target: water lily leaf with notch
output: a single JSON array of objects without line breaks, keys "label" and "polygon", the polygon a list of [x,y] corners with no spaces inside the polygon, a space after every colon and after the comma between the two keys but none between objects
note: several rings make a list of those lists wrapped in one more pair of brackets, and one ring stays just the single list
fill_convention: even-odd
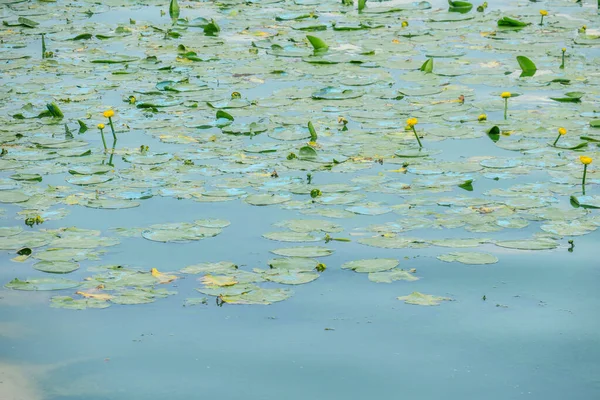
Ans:
[{"label": "water lily leaf with notch", "polygon": [[118,199],[104,198],[106,199],[96,199],[90,200],[80,203],[84,206],[89,208],[108,209],[122,209],[138,207],[140,203],[135,201]]},{"label": "water lily leaf with notch", "polygon": [[33,265],[33,268],[40,271],[49,273],[64,274],[72,272],[79,269],[79,264],[73,262],[63,261],[41,261]]},{"label": "water lily leaf with notch", "polygon": [[235,272],[238,268],[236,264],[226,261],[219,262],[215,262],[213,263],[209,262],[192,265],[186,267],[181,269],[180,272],[190,274],[227,274]]},{"label": "water lily leaf with notch", "polygon": [[208,84],[202,82],[198,84],[190,83],[187,79],[183,81],[163,81],[156,84],[156,88],[161,91],[167,91],[179,93],[180,92],[192,92],[196,91],[205,90],[208,88]]},{"label": "water lily leaf with notch", "polygon": [[287,258],[280,258],[270,259],[267,263],[271,269],[284,270],[302,271],[307,272],[314,271],[316,267],[319,263],[316,259],[306,258],[289,257]]},{"label": "water lily leaf with notch", "polygon": [[17,173],[12,175],[8,178],[18,181],[26,181],[35,182],[33,181],[41,182],[42,180],[42,176],[38,174]]},{"label": "water lily leaf with notch", "polygon": [[329,233],[340,232],[344,229],[340,225],[324,220],[312,220],[294,219],[292,220],[288,220],[276,223],[275,226],[280,227],[284,227],[289,229],[295,232],[305,233],[317,231],[325,232]]},{"label": "water lily leaf with notch", "polygon": [[244,200],[246,203],[257,206],[263,206],[270,205],[279,204],[287,202],[291,200],[291,196],[287,195],[263,194],[254,194],[252,195],[248,195]]},{"label": "water lily leaf with notch", "polygon": [[350,269],[356,272],[363,273],[368,273],[381,272],[391,270],[400,264],[397,259],[385,259],[365,259],[353,261],[345,263],[340,267],[343,269]]},{"label": "water lily leaf with notch", "polygon": [[291,285],[296,285],[305,284],[313,281],[317,279],[320,275],[315,272],[310,272],[299,270],[293,270],[277,269],[265,270],[255,269],[254,271],[262,274],[264,278],[268,281],[282,284]]},{"label": "water lily leaf with notch", "polygon": [[221,300],[226,303],[231,304],[259,304],[266,305],[285,300],[292,296],[293,292],[286,289],[270,289],[259,288],[237,295],[222,295]]},{"label": "water lily leaf with notch", "polygon": [[548,239],[526,239],[522,240],[512,240],[496,241],[495,244],[500,247],[521,250],[549,250],[554,249],[558,247],[558,243],[554,240]]},{"label": "water lily leaf with notch", "polygon": [[0,190],[0,203],[21,203],[26,201],[30,199],[30,196],[20,191],[16,190]]},{"label": "water lily leaf with notch", "polygon": [[198,226],[194,226],[189,224],[167,224],[163,225],[155,225],[142,232],[142,237],[148,240],[166,243],[172,242],[185,243],[185,242],[201,240],[207,238],[216,236],[223,231],[219,228],[210,228]]},{"label": "water lily leaf with notch", "polygon": [[115,176],[111,174],[103,174],[105,175],[98,174],[93,175],[76,175],[68,177],[64,180],[69,183],[75,185],[81,186],[94,185],[104,183],[112,180]]},{"label": "water lily leaf with notch", "polygon": [[148,165],[153,165],[162,164],[167,162],[171,160],[174,156],[169,153],[145,153],[143,154],[128,154],[123,156],[123,160],[127,162],[135,164]]},{"label": "water lily leaf with notch", "polygon": [[276,249],[270,251],[274,254],[287,257],[299,257],[304,258],[323,257],[331,255],[334,251],[331,249],[319,246],[301,246],[299,247],[292,247]]},{"label": "water lily leaf with notch", "polygon": [[328,86],[317,91],[312,94],[312,98],[318,100],[345,100],[357,98],[361,97],[364,93],[360,91],[356,91],[351,89],[345,89]]},{"label": "water lily leaf with notch", "polygon": [[86,298],[82,299],[74,299],[69,296],[55,296],[51,298],[50,306],[54,308],[62,308],[67,309],[82,310],[90,308],[97,309],[101,309],[105,308],[110,307],[110,303],[104,300],[91,298],[89,299]]},{"label": "water lily leaf with notch", "polygon": [[118,293],[118,294],[113,296],[109,301],[116,304],[125,305],[132,305],[152,303],[152,302],[156,301],[156,296],[149,292],[137,289],[129,289]]},{"label": "water lily leaf with notch", "polygon": [[581,101],[581,99],[585,93],[581,92],[567,92],[569,93],[565,93],[564,97],[550,97],[550,100],[551,99],[558,102],[572,102],[576,103]]},{"label": "water lily leaf with notch", "polygon": [[134,62],[139,60],[139,57],[128,56],[126,55],[122,55],[114,54],[116,55],[111,55],[110,58],[106,58],[91,60],[91,63],[102,64],[114,64],[129,63]]},{"label": "water lily leaf with notch", "polygon": [[474,265],[478,265],[493,264],[498,262],[498,258],[492,255],[487,253],[469,252],[453,252],[436,257],[439,259],[446,262],[459,262],[465,264]]},{"label": "water lily leaf with notch", "polygon": [[545,232],[557,235],[564,236],[578,236],[585,235],[591,232],[596,230],[598,227],[593,224],[584,222],[584,221],[575,220],[573,221],[554,221],[548,224],[543,224],[540,228]]},{"label": "water lily leaf with notch", "polygon": [[401,296],[396,299],[403,300],[407,304],[426,306],[435,306],[439,305],[443,301],[452,301],[452,299],[447,297],[443,297],[430,295],[418,292],[414,292],[409,295],[405,296]]},{"label": "water lily leaf with notch", "polygon": [[236,285],[238,282],[234,276],[230,276],[224,275],[221,276],[208,274],[201,278],[201,282],[208,287],[223,287]]},{"label": "water lily leaf with notch", "polygon": [[429,246],[429,243],[419,239],[406,237],[394,236],[390,237],[386,236],[379,236],[375,237],[367,238],[362,238],[357,241],[360,243],[369,246],[381,248],[395,248],[393,249],[402,248],[425,248]]},{"label": "water lily leaf with notch", "polygon": [[92,251],[89,249],[81,249],[59,248],[50,248],[45,250],[34,253],[31,257],[44,261],[71,261],[94,260],[99,260],[99,253]]},{"label": "water lily leaf with notch", "polygon": [[271,232],[263,234],[262,236],[267,239],[276,241],[289,242],[315,242],[323,240],[323,237],[318,237],[311,235],[307,233],[297,232],[287,232]]},{"label": "water lily leaf with notch", "polygon": [[402,280],[412,282],[420,279],[409,272],[402,269],[395,268],[391,270],[380,272],[372,272],[368,274],[368,279],[373,282],[380,283],[390,283]]},{"label": "water lily leaf with notch", "polygon": [[155,99],[151,101],[146,102],[142,102],[136,103],[136,107],[142,109],[163,108],[176,106],[182,104],[184,100],[179,100],[167,98],[161,99]]},{"label": "water lily leaf with notch", "polygon": [[524,56],[517,56],[517,61],[519,65],[522,70],[521,77],[529,77],[534,76],[537,70],[537,68],[535,64],[528,58]]},{"label": "water lily leaf with notch", "polygon": [[79,282],[62,278],[30,278],[23,280],[16,278],[5,285],[6,288],[17,290],[30,291],[48,291],[68,289],[77,287],[81,285],[81,282]]}]

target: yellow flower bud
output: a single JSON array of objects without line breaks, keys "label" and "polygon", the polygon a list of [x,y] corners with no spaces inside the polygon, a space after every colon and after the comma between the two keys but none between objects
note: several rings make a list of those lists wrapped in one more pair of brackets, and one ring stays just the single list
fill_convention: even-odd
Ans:
[{"label": "yellow flower bud", "polygon": [[404,27],[408,27],[409,24],[408,21],[402,21],[401,25],[404,29]]},{"label": "yellow flower bud", "polygon": [[591,164],[593,160],[592,159],[591,157],[584,156],[580,156],[580,160],[582,164],[587,165]]},{"label": "yellow flower bud", "polygon": [[502,98],[505,99],[509,98],[511,97],[511,93],[509,92],[502,92],[501,95]]},{"label": "yellow flower bud", "polygon": [[104,117],[109,118],[113,116],[114,116],[114,111],[112,110],[108,110],[103,113],[103,115]]},{"label": "yellow flower bud", "polygon": [[101,130],[105,128],[105,125],[102,123],[100,123],[97,125],[98,129],[102,129]]},{"label": "yellow flower bud", "polygon": [[558,133],[561,135],[566,135],[567,131],[564,127],[561,127],[558,129]]},{"label": "yellow flower bud", "polygon": [[561,49],[563,53],[566,52],[567,49],[565,48],[563,48]]},{"label": "yellow flower bud", "polygon": [[487,115],[485,114],[480,114],[478,117],[478,121],[486,121],[487,119]]},{"label": "yellow flower bud", "polygon": [[548,14],[548,11],[544,10],[541,10],[539,11],[540,15],[545,16],[549,15]]},{"label": "yellow flower bud", "polygon": [[408,126],[412,128],[413,127],[418,123],[418,119],[416,118],[410,118],[406,120],[407,126]]}]

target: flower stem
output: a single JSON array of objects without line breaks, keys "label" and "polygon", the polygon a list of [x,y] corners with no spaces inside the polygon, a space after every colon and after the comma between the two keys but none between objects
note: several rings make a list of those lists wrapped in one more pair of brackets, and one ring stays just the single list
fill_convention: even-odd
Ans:
[{"label": "flower stem", "polygon": [[414,126],[412,126],[412,129],[417,140],[420,148],[422,148],[423,147],[419,137]]},{"label": "flower stem", "polygon": [[555,148],[558,141],[562,135],[560,133],[554,142],[553,145]]},{"label": "flower stem", "polygon": [[587,172],[587,164],[584,164],[584,171],[582,181],[582,189],[584,196],[585,194],[585,184]]},{"label": "flower stem", "polygon": [[101,136],[104,147],[105,152],[107,149],[107,147],[105,139],[103,132],[103,131],[104,130],[100,129]]},{"label": "flower stem", "polygon": [[543,25],[543,21],[544,17],[542,14],[540,24],[538,25],[542,26]]},{"label": "flower stem", "polygon": [[507,114],[508,102],[508,98],[505,99],[504,115],[504,119],[507,120]]},{"label": "flower stem", "polygon": [[109,122],[111,129],[114,140],[115,143],[117,140],[117,136],[116,136],[113,124],[112,119],[113,118],[109,117]]},{"label": "flower stem", "polygon": [[559,68],[562,69],[566,68],[565,67],[565,54],[563,51],[562,56],[562,62]]}]

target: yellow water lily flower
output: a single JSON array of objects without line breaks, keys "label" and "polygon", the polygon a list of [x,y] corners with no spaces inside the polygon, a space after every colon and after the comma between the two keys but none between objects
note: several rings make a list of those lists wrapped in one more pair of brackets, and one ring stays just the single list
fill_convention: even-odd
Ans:
[{"label": "yellow water lily flower", "polygon": [[408,21],[402,21],[401,25],[404,29],[404,27],[408,27],[409,24]]},{"label": "yellow water lily flower", "polygon": [[105,125],[103,123],[99,123],[97,126],[99,130],[100,129],[101,130],[105,128]]},{"label": "yellow water lily flower", "polygon": [[553,146],[557,146],[556,145],[561,136],[565,135],[567,134],[567,130],[563,127],[558,128],[558,130],[559,134],[555,141],[554,140]]},{"label": "yellow water lily flower", "polygon": [[107,118],[110,118],[114,116],[114,111],[112,110],[108,110],[103,112],[103,116]]},{"label": "yellow water lily flower", "polygon": [[585,194],[585,184],[587,172],[587,168],[589,164],[591,164],[593,160],[591,157],[585,156],[580,156],[580,160],[581,162],[584,166],[584,170],[582,180],[582,190],[584,196]]},{"label": "yellow water lily flower", "polygon": [[487,115],[485,114],[480,114],[478,117],[478,121],[486,121],[487,119]]},{"label": "yellow water lily flower", "polygon": [[539,11],[540,15],[545,16],[549,15],[548,14],[548,11],[546,10],[541,10]]},{"label": "yellow water lily flower", "polygon": [[408,118],[406,122],[409,127],[411,128],[418,124],[418,119],[416,118]]},{"label": "yellow water lily flower", "polygon": [[561,50],[563,53],[566,52],[567,49],[563,47]]},{"label": "yellow water lily flower", "polygon": [[511,96],[511,93],[509,92],[502,92],[501,95],[501,99],[502,97],[505,101],[504,112],[504,118],[506,121],[507,117],[508,104],[508,100]]},{"label": "yellow water lily flower", "polygon": [[418,122],[418,119],[416,118],[410,118],[406,121],[408,129],[409,128],[411,128],[417,140],[420,149],[421,147],[422,149],[422,144],[420,140],[419,136],[416,131],[415,126]]}]

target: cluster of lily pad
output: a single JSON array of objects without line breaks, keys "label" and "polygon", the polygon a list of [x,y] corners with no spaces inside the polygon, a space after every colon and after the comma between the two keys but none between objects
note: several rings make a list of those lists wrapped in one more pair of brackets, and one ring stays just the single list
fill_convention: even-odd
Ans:
[{"label": "cluster of lily pad", "polygon": [[[24,290],[71,289],[70,295],[53,297],[52,306],[74,308],[147,303],[175,293],[157,285],[168,285],[181,274],[201,274],[199,292],[216,298],[218,303],[265,304],[288,299],[292,291],[266,284],[296,285],[314,281],[327,270],[320,258],[334,253],[326,244],[334,239],[345,245],[399,250],[397,257],[341,261],[341,268],[367,274],[372,282],[408,284],[419,279],[413,266],[398,268],[403,249],[439,249],[438,261],[481,265],[498,263],[497,247],[528,251],[551,251],[564,247],[564,238],[593,233],[600,225],[600,195],[595,193],[600,176],[592,161],[600,156],[600,116],[592,99],[599,94],[593,80],[600,72],[594,51],[600,44],[597,31],[580,26],[586,10],[560,2],[582,18],[558,21],[531,5],[514,11],[516,15],[481,5],[474,13],[470,2],[450,1],[448,10],[435,10],[427,1],[399,5],[386,2],[340,2],[295,1],[284,14],[274,7],[280,1],[203,3],[207,14],[187,3],[184,10],[173,0],[163,20],[86,23],[88,15],[115,14],[119,9],[92,3],[70,5],[79,12],[68,26],[52,24],[51,2],[30,7],[14,2],[4,24],[20,33],[6,38],[0,71],[6,83],[0,90],[3,101],[0,123],[0,202],[2,215],[21,222],[0,229],[0,249],[17,253],[14,259],[46,273],[78,273],[79,262],[100,259],[105,247],[121,245],[117,239],[77,228],[44,229],[44,222],[65,219],[76,206],[98,213],[140,207],[146,202],[172,198],[209,208],[213,202],[239,202],[239,206],[274,207],[296,215],[275,225],[276,231],[249,227],[256,238],[300,245],[271,250],[280,258],[269,260],[264,267],[244,270],[232,262],[207,262],[165,274],[152,267],[93,266],[93,275],[82,280],[51,277],[28,278],[26,273],[7,284],[7,288]],[[227,215],[177,224],[172,221],[138,228],[119,227],[118,216],[111,220],[117,234],[164,243],[212,242],[230,224]],[[145,135],[153,147],[128,142],[116,150],[115,110],[121,130]],[[416,293],[398,298],[412,304],[434,305],[449,298]],[[112,92],[124,100],[98,116],[106,107],[99,94]],[[42,58],[33,58],[25,50],[39,36],[42,40]],[[107,120],[114,138],[108,161],[104,131]],[[86,133],[88,124],[97,124],[101,138]],[[367,218],[385,214],[386,223],[370,223]],[[64,177],[64,184],[46,184],[55,176]],[[43,78],[48,71],[61,71],[49,82]],[[197,43],[197,32],[205,34],[202,48]]]}]

